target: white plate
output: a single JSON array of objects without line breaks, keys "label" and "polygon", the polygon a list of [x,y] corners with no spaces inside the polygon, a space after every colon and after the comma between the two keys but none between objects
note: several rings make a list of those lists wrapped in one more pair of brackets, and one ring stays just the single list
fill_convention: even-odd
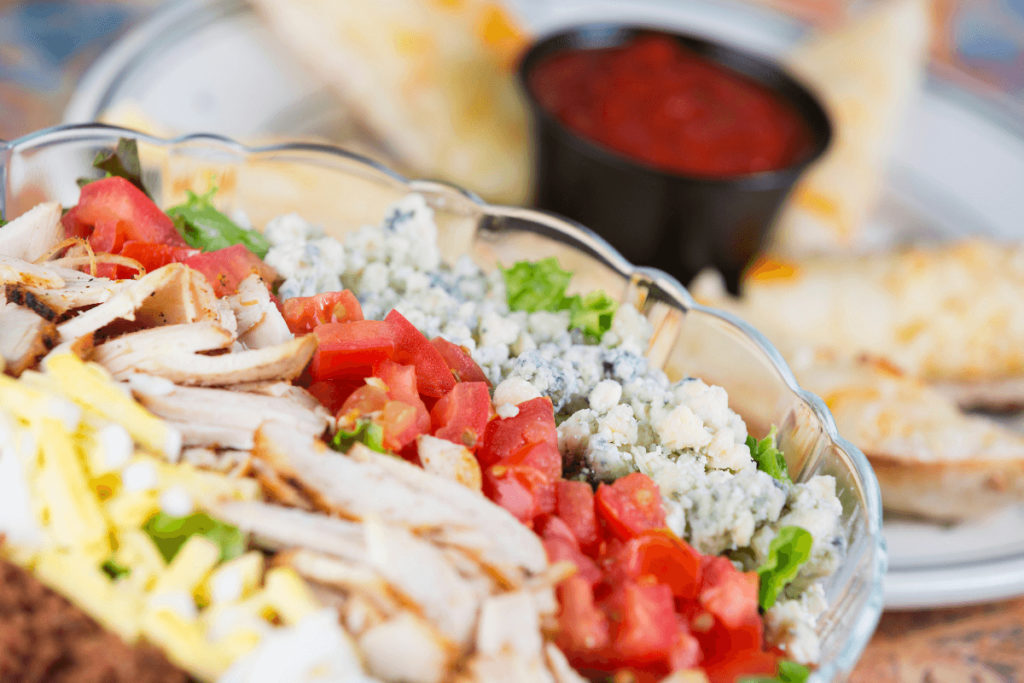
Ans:
[{"label": "white plate", "polygon": [[[215,131],[238,138],[321,136],[337,141],[352,140],[357,133],[334,97],[291,57],[241,0],[188,1],[167,8],[114,44],[86,75],[64,114],[67,122],[91,121],[106,109],[130,100],[148,118],[174,131]],[[932,79],[910,116],[894,153],[887,191],[871,225],[880,239],[986,234],[1001,237],[1024,237],[1024,125],[962,91]],[[986,601],[1024,593],[1024,510],[1011,510],[985,521],[951,528],[898,520],[885,524],[891,557],[886,584],[886,605],[893,608],[930,607]],[[512,2],[529,28],[540,34],[573,23],[605,19],[650,23],[701,33],[771,55],[791,45],[803,33],[800,24],[772,11],[735,2],[707,0],[632,0],[628,3],[594,0],[516,0]]]}]

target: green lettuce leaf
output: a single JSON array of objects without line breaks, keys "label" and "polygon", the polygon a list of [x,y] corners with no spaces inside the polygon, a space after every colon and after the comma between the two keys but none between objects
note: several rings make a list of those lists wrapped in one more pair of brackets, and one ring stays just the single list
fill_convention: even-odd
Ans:
[{"label": "green lettuce leaf", "polygon": [[562,270],[554,256],[537,262],[521,261],[514,264],[511,268],[502,270],[506,286],[508,304],[512,310],[532,312],[543,311],[559,311],[565,308],[565,291],[573,275],[568,271]]},{"label": "green lettuce leaf", "polygon": [[186,202],[170,208],[166,212],[172,219],[176,228],[188,244],[205,252],[242,244],[260,258],[264,258],[270,247],[269,241],[258,231],[245,229],[239,226],[224,214],[214,207],[211,200],[217,188],[213,188],[200,196],[188,190]]},{"label": "green lettuce leaf", "polygon": [[611,328],[614,315],[617,309],[617,302],[613,301],[604,291],[600,290],[591,293],[583,297],[577,296],[570,298],[570,327],[582,330],[589,337],[598,340]]},{"label": "green lettuce leaf", "polygon": [[502,271],[506,286],[507,301],[511,310],[531,312],[544,311],[570,311],[570,328],[582,330],[587,336],[597,340],[610,328],[618,304],[602,291],[591,292],[585,296],[566,296],[566,291],[573,274],[561,268],[554,256],[537,262],[521,261]]},{"label": "green lettuce leaf", "polygon": [[796,577],[801,566],[809,559],[814,538],[809,532],[799,526],[786,526],[781,528],[770,544],[767,560],[756,570],[759,576],[759,605],[766,610],[772,607],[785,586]]},{"label": "green lettuce leaf", "polygon": [[202,511],[183,517],[174,517],[159,511],[149,519],[143,527],[167,562],[171,561],[189,538],[197,534],[202,535],[217,544],[221,551],[220,560],[225,561],[238,556],[245,552],[247,545],[245,535],[236,527],[215,519]]},{"label": "green lettuce leaf", "polygon": [[748,435],[746,444],[750,450],[752,458],[757,464],[758,468],[778,480],[787,483],[792,483],[784,455],[776,446],[776,427],[772,426],[769,434],[759,441]]},{"label": "green lettuce leaf", "polygon": [[116,581],[131,574],[131,569],[121,564],[111,556],[101,564],[101,569],[111,580]]},{"label": "green lettuce leaf", "polygon": [[351,430],[339,429],[335,434],[330,443],[333,449],[342,452],[347,452],[355,442],[359,442],[376,451],[383,453],[389,452],[383,447],[383,430],[380,425],[369,420],[359,420],[355,428]]},{"label": "green lettuce leaf", "polygon": [[[103,177],[119,176],[126,179],[149,196],[151,195],[143,184],[141,164],[138,151],[137,141],[132,138],[120,138],[114,150],[100,150],[95,156],[92,164],[94,168],[104,171]],[[78,186],[83,186],[98,179],[82,177],[78,179]]]},{"label": "green lettuce leaf", "polygon": [[739,679],[740,683],[805,683],[809,676],[809,669],[801,664],[787,660],[780,660],[778,664],[778,673],[776,677],[755,676],[743,677]]}]

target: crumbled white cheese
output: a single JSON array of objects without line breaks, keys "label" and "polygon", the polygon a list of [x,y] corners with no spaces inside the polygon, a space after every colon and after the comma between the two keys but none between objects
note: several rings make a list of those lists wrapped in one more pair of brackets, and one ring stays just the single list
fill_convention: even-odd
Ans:
[{"label": "crumbled white cheese", "polygon": [[123,489],[127,492],[139,492],[153,489],[157,486],[158,480],[157,470],[151,462],[142,461],[130,464],[121,471],[121,478]]},{"label": "crumbled white cheese", "polygon": [[690,449],[697,450],[706,446],[711,442],[712,438],[711,434],[702,421],[688,406],[680,404],[673,407],[669,410],[660,409],[655,428],[662,445],[671,450],[677,450]]},{"label": "crumbled white cheese", "polygon": [[606,379],[599,382],[589,394],[588,399],[591,408],[599,413],[606,413],[619,403],[622,396],[622,388],[620,384],[614,380]]},{"label": "crumbled white cheese", "polygon": [[162,511],[166,514],[173,517],[184,517],[190,515],[194,510],[194,502],[188,491],[182,486],[176,485],[169,487],[162,492],[159,497],[159,503]]},{"label": "crumbled white cheese", "polygon": [[47,398],[46,414],[58,419],[69,432],[73,432],[77,430],[82,418],[82,409],[74,403],[68,400],[51,396]]},{"label": "crumbled white cheese", "polygon": [[518,416],[519,412],[518,406],[510,403],[504,403],[497,406],[496,411],[497,416],[503,419],[509,419]]},{"label": "crumbled white cheese", "polygon": [[134,443],[126,429],[118,424],[110,423],[103,426],[99,431],[97,435],[104,463],[108,471],[119,470],[127,464],[134,451]]},{"label": "crumbled white cheese", "polygon": [[226,604],[235,602],[242,597],[244,584],[240,567],[235,565],[221,567],[219,571],[215,572],[210,581],[210,597],[212,602]]},{"label": "crumbled white cheese", "polygon": [[783,651],[790,658],[798,662],[809,664],[817,662],[820,655],[820,641],[815,620],[828,608],[823,588],[819,582],[810,586],[796,599],[781,599],[765,613],[765,627],[767,640]]},{"label": "crumbled white cheese", "polygon": [[493,398],[494,405],[502,406],[508,404],[515,406],[527,401],[540,397],[541,393],[533,385],[519,377],[511,377],[498,384],[494,391]]}]

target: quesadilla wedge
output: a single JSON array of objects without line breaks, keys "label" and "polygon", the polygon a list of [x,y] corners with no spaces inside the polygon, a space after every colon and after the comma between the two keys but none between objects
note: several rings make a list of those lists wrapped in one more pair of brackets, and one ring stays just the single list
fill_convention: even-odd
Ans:
[{"label": "quesadilla wedge", "polygon": [[876,203],[893,139],[915,94],[924,71],[930,23],[928,0],[898,0],[875,4],[862,15],[834,30],[815,35],[788,56],[788,67],[821,96],[832,119],[834,136],[830,150],[817,162],[797,186],[776,227],[771,250],[786,254],[840,250],[863,245],[865,219]]},{"label": "quesadilla wedge", "polygon": [[789,357],[801,348],[827,349],[847,359],[865,353],[884,358],[915,377],[940,384],[970,407],[1015,405],[1024,400],[1024,299],[1024,245],[976,240],[857,256],[822,256],[791,260],[764,258],[748,271],[740,300],[725,298],[710,277],[700,277],[692,286],[696,296],[732,311],[761,330]]},{"label": "quesadilla wedge", "polygon": [[802,385],[821,396],[831,410],[840,432],[866,453],[878,477],[886,510],[952,522],[983,516],[1007,505],[1024,501],[1024,436],[985,417],[967,415],[942,394],[884,362],[867,356],[846,360],[820,355],[795,360],[794,371]]},{"label": "quesadilla wedge", "polygon": [[448,180],[469,188],[494,201],[520,204],[526,197],[529,170],[526,109],[511,74],[512,65],[526,38],[500,5],[489,0],[379,0],[373,3],[324,0],[297,0],[290,2],[259,0],[254,4],[266,16],[269,25],[289,47],[342,96],[347,105],[394,151],[401,164],[414,174]]}]

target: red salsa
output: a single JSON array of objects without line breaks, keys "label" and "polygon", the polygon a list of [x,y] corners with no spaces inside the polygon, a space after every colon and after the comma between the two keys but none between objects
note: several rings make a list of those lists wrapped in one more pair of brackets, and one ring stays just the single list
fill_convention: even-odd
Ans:
[{"label": "red salsa", "polygon": [[638,38],[620,47],[563,51],[544,60],[533,70],[528,84],[541,105],[573,131],[608,148],[667,171],[706,176],[730,176],[784,168],[810,152],[811,135],[805,122],[790,104],[750,78],[704,58],[669,37],[652,35]]}]

